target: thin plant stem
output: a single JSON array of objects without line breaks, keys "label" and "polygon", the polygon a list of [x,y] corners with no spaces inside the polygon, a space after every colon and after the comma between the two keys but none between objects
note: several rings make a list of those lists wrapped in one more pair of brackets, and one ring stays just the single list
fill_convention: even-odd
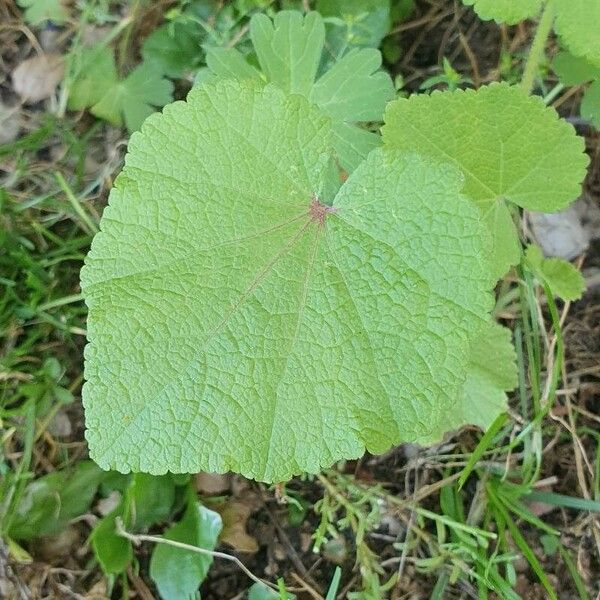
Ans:
[{"label": "thin plant stem", "polygon": [[232,555],[195,546],[158,536],[139,534],[132,534],[125,530],[122,519],[118,517],[115,521],[116,531],[118,535],[131,541],[134,545],[138,545],[144,541],[153,543],[169,545],[176,548],[216,558],[227,560],[234,563],[252,580],[260,585],[267,586],[277,591],[278,587],[266,581],[262,580],[251,572],[238,558]]},{"label": "thin plant stem", "polygon": [[554,20],[555,12],[554,0],[548,0],[545,6],[536,31],[527,61],[525,67],[521,84],[522,89],[529,95],[533,89],[535,78],[539,69],[540,64],[543,58],[547,40],[551,32]]}]

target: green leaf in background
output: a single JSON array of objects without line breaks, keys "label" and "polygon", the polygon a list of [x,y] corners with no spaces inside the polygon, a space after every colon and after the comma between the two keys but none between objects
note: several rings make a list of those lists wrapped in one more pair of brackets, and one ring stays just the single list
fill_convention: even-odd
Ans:
[{"label": "green leaf in background", "polygon": [[[251,21],[251,34],[261,67],[268,82],[275,83],[286,92],[303,94],[332,118],[334,134],[333,144],[342,167],[351,173],[371,150],[380,144],[379,136],[360,127],[358,123],[382,120],[385,104],[394,97],[393,85],[389,75],[381,70],[381,53],[373,49],[352,50],[315,81],[324,43],[324,25],[319,13],[312,12],[303,17],[301,13],[292,11],[283,11],[277,14],[273,22],[263,14],[254,16]],[[257,69],[249,65],[241,53],[234,49],[208,48],[207,53],[207,65],[215,74],[225,78],[242,79],[260,79],[261,75]]]},{"label": "green leaf in background", "polygon": [[591,62],[600,67],[600,37],[599,33],[600,25],[600,1],[596,0],[549,0],[555,3],[556,17],[554,28],[563,43],[573,55],[587,58]]},{"label": "green leaf in background", "polygon": [[594,81],[586,91],[582,100],[581,107],[581,116],[585,119],[589,120],[595,127],[598,130],[600,130],[600,78],[599,80]]},{"label": "green leaf in background", "polygon": [[561,83],[566,86],[574,86],[600,79],[600,68],[584,58],[576,56],[567,51],[563,50],[557,54],[552,63],[552,68],[559,78]]},{"label": "green leaf in background", "polygon": [[130,132],[138,130],[145,119],[158,108],[163,106],[172,100],[173,83],[164,78],[150,65],[146,63],[142,63],[123,80],[115,82],[112,86],[98,102],[91,107],[90,112],[96,116],[104,119],[115,125],[120,125],[124,123]]},{"label": "green leaf in background", "polygon": [[[136,473],[128,479],[127,487],[123,489],[121,501],[114,511],[99,521],[91,535],[92,546],[103,570],[107,573],[117,574],[125,570],[133,556],[133,552],[130,541],[117,534],[116,527],[116,518],[119,517],[123,520],[125,528],[137,531],[145,531],[153,525],[166,520],[172,512],[175,495],[175,484],[171,475],[153,476],[142,473]],[[117,488],[122,488],[122,481],[116,481]],[[113,472],[106,475],[112,478]]]},{"label": "green leaf in background", "polygon": [[334,60],[341,58],[346,52],[354,48],[362,48],[367,47],[378,48],[391,26],[390,9],[390,0],[317,0],[316,10],[328,20],[326,52]]},{"label": "green leaf in background", "polygon": [[112,50],[106,47],[94,47],[83,51],[77,62],[78,71],[71,89],[68,106],[75,111],[89,107],[92,114],[118,126],[125,124],[130,132],[139,129],[143,121],[158,108],[163,106],[172,100],[173,84],[147,63],[142,63],[125,78],[119,81]]},{"label": "green leaf in background", "polygon": [[132,136],[124,171],[118,178],[81,276],[89,312],[84,391],[87,431],[91,455],[103,467],[154,473],[232,470],[263,481],[283,481],[302,471],[316,472],[340,459],[358,457],[367,449],[378,453],[401,441],[425,443],[441,438],[464,383],[471,341],[491,309],[490,280],[486,262],[488,236],[475,207],[459,193],[464,179],[456,167],[414,155],[374,150],[333,198],[321,196],[331,157],[329,120],[299,95],[288,96],[275,86],[223,80],[192,90],[186,103],[177,102],[147,121],[140,133]]},{"label": "green leaf in background", "polygon": [[569,301],[577,300],[581,298],[585,289],[585,281],[580,271],[575,268],[571,263],[559,258],[544,258],[542,251],[538,246],[529,245],[526,251],[526,260],[536,276],[541,280],[546,282],[554,294],[563,299]]},{"label": "green leaf in background", "polygon": [[205,34],[197,22],[187,20],[167,23],[154,30],[145,40],[142,47],[142,55],[145,62],[151,64],[159,72],[170,77],[179,78],[196,69],[202,63],[203,52],[201,44]]},{"label": "green leaf in background", "polygon": [[57,24],[63,23],[69,19],[69,13],[64,0],[18,0],[17,3],[20,7],[25,9],[24,16],[25,21],[31,25],[38,26],[44,24],[47,20]]},{"label": "green leaf in background", "polygon": [[411,150],[451,162],[461,169],[466,178],[464,191],[479,207],[495,239],[491,260],[493,275],[500,278],[519,258],[519,247],[506,200],[529,210],[552,212],[565,207],[579,195],[588,162],[583,140],[576,135],[572,126],[559,118],[555,110],[545,106],[541,98],[528,96],[519,88],[503,84],[494,84],[475,90],[436,92],[430,95],[414,95],[407,99],[398,99],[388,105],[383,130],[384,146],[392,149]]},{"label": "green leaf in background", "polygon": [[516,353],[512,343],[510,330],[494,322],[489,322],[484,325],[478,335],[472,342],[470,356],[470,364],[463,390],[462,414],[460,418],[460,423],[471,423],[477,425],[485,430],[493,423],[500,413],[506,411],[508,405],[506,392],[514,389],[518,382],[518,375],[516,361]]},{"label": "green leaf in background", "polygon": [[415,7],[415,0],[392,0],[391,6],[391,10],[390,15],[392,23],[396,23],[401,22],[407,19],[413,11]]},{"label": "green leaf in background", "polygon": [[28,484],[17,508],[9,532],[10,536],[15,539],[28,539],[45,535],[52,535],[61,532],[71,520],[87,512],[102,479],[106,474],[91,461],[82,461],[72,470],[66,469],[43,476]]},{"label": "green leaf in background", "polygon": [[72,110],[83,110],[94,105],[101,99],[108,89],[112,87],[117,79],[117,73],[113,53],[109,47],[99,45],[89,48],[85,48],[78,52],[73,53],[69,60],[70,64],[70,70],[75,76],[75,81],[69,91],[68,108]]},{"label": "green leaf in background", "polygon": [[123,518],[124,514],[124,505],[122,502],[115,510],[100,520],[93,529],[90,539],[96,557],[103,571],[108,574],[118,574],[124,571],[131,561],[133,557],[133,553],[131,542],[125,538],[118,535],[116,529],[116,520],[118,517]]},{"label": "green leaf in background", "polygon": [[[190,551],[164,544],[157,544],[153,551],[150,564],[150,574],[163,600],[187,600],[196,593],[200,584],[204,579],[213,560],[211,556]],[[196,500],[191,493],[190,498],[185,512],[181,520],[166,531],[164,537],[171,540],[214,551],[222,526],[221,518],[219,514],[206,508]]]},{"label": "green leaf in background", "polygon": [[171,513],[175,497],[175,488],[172,477],[168,475],[160,476],[153,476],[142,473],[136,473],[128,490],[129,524],[134,530],[146,529],[152,525],[165,520]]},{"label": "green leaf in background", "polygon": [[465,5],[473,7],[479,17],[484,20],[494,20],[500,23],[515,24],[526,19],[534,17],[540,12],[544,0],[462,0]]},{"label": "green leaf in background", "polygon": [[552,65],[553,69],[558,76],[562,85],[572,86],[579,85],[591,82],[591,84],[584,93],[581,104],[581,116],[585,119],[589,120],[596,128],[600,130],[600,66],[597,66],[584,58],[574,56],[570,53],[566,51],[562,51],[555,58]]},{"label": "green leaf in background", "polygon": [[[554,28],[564,44],[574,55],[587,58],[593,63],[600,66],[600,36],[598,32],[600,20],[600,2],[596,0],[547,0],[553,7],[555,14]],[[500,23],[515,24],[523,20],[534,17],[538,14],[545,3],[544,0],[463,0],[463,4],[473,6],[479,17],[485,20],[494,20]]]}]

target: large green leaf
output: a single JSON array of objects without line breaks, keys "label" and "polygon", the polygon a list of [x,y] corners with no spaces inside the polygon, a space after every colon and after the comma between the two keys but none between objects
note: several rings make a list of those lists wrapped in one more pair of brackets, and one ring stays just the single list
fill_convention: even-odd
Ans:
[{"label": "large green leaf", "polygon": [[485,20],[494,20],[500,23],[515,24],[525,19],[533,17],[540,11],[543,0],[462,0],[465,5],[473,6],[479,17]]},{"label": "large green leaf", "polygon": [[[158,544],[153,552],[150,564],[150,574],[164,600],[187,600],[194,597],[200,584],[205,578],[213,559],[208,555],[198,553],[164,544]],[[208,509],[192,498],[190,493],[190,499],[183,517],[180,521],[167,530],[164,536],[167,539],[210,550],[215,548],[219,534],[222,528],[221,518],[219,514]]]},{"label": "large green leaf", "polygon": [[430,95],[417,95],[388,104],[383,131],[384,145],[389,148],[415,151],[455,163],[466,176],[464,192],[478,204],[494,235],[492,262],[494,276],[502,276],[519,257],[514,231],[504,200],[530,210],[552,212],[565,207],[579,195],[581,182],[585,176],[588,159],[584,152],[584,141],[576,135],[572,126],[559,118],[555,110],[545,106],[540,98],[528,96],[519,88],[503,84],[493,84],[475,91],[435,92]]},{"label": "large green leaf", "polygon": [[132,136],[124,172],[119,176],[82,273],[82,285],[89,309],[84,396],[90,453],[103,468],[152,472],[236,471],[264,481],[280,481],[302,471],[315,472],[341,458],[359,457],[366,449],[380,453],[399,441],[430,442],[442,436],[463,384],[471,337],[489,310],[486,231],[473,204],[461,196],[462,176],[455,167],[415,156],[375,150],[347,180],[335,198],[321,196],[331,154],[329,120],[299,95],[287,96],[276,87],[226,81],[194,89],[185,103],[174,103],[147,121],[140,134]]},{"label": "large green leaf", "polygon": [[267,82],[274,83],[287,92],[300,94],[308,98],[330,116],[334,123],[335,136],[333,143],[337,157],[342,167],[351,172],[358,166],[370,151],[380,143],[379,136],[360,127],[357,123],[382,120],[386,103],[394,97],[393,84],[388,74],[380,70],[382,58],[379,51],[372,49],[353,49],[315,81],[319,64],[322,58],[324,39],[324,23],[320,15],[314,11],[305,16],[295,11],[280,11],[273,21],[263,14],[255,15],[251,21],[251,35],[263,74],[248,63],[242,53],[230,48],[207,48],[207,64],[211,71],[220,77],[243,80],[264,78]]}]

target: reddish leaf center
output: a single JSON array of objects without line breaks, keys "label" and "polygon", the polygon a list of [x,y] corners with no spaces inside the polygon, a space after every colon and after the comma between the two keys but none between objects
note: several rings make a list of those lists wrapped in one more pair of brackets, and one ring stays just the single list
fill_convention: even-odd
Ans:
[{"label": "reddish leaf center", "polygon": [[321,225],[323,225],[328,214],[336,212],[336,208],[328,205],[322,204],[316,196],[313,196],[312,200],[309,207],[309,214],[311,221],[317,222]]}]

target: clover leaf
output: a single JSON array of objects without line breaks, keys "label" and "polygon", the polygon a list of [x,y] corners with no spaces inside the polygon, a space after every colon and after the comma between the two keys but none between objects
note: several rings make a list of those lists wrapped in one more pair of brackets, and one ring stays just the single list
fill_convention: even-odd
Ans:
[{"label": "clover leaf", "polygon": [[243,55],[235,49],[207,48],[207,65],[217,76],[238,79],[264,79],[277,85],[286,92],[301,94],[323,109],[333,122],[334,139],[333,144],[341,166],[349,172],[355,169],[370,151],[380,144],[380,137],[356,124],[381,120],[386,103],[394,97],[393,84],[388,74],[380,70],[382,56],[378,50],[368,48],[351,50],[321,76],[317,78],[318,69],[322,58],[325,36],[325,29],[322,17],[314,11],[304,16],[298,11],[282,11],[277,13],[273,21],[263,14],[257,14],[251,19],[250,32],[262,73],[248,63]]},{"label": "clover leaf", "polygon": [[503,84],[493,84],[475,91],[435,92],[430,95],[417,95],[388,104],[383,130],[384,146],[388,148],[414,151],[451,162],[461,169],[466,178],[464,191],[478,206],[494,237],[493,251],[490,258],[494,276],[500,277],[519,260],[520,247],[506,200],[528,210],[553,212],[564,208],[579,195],[581,182],[585,176],[588,159],[584,152],[584,141],[576,135],[572,126],[559,118],[555,110],[545,106],[540,98],[528,96],[519,88]]},{"label": "clover leaf", "polygon": [[103,468],[154,473],[232,470],[263,481],[282,481],[302,471],[314,472],[340,459],[358,457],[367,449],[378,453],[401,441],[428,443],[440,438],[458,408],[473,337],[488,318],[490,277],[487,270],[488,236],[475,207],[460,193],[464,179],[457,167],[413,154],[374,150],[331,198],[322,193],[332,152],[330,120],[300,95],[288,95],[276,86],[225,80],[193,89],[186,102],[176,102],[148,119],[131,140],[124,171],[119,174],[80,279],[89,310],[84,396],[89,453]]}]

